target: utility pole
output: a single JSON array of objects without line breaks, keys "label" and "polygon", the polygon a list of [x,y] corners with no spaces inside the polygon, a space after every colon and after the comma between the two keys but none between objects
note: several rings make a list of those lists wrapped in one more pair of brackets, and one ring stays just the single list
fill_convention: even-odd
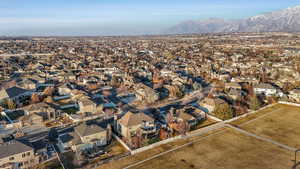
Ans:
[{"label": "utility pole", "polygon": [[298,150],[295,150],[295,155],[294,153],[295,156],[294,161],[294,165],[292,169],[296,169],[297,165],[298,165],[297,162],[297,153],[300,152],[300,149],[296,149]]}]

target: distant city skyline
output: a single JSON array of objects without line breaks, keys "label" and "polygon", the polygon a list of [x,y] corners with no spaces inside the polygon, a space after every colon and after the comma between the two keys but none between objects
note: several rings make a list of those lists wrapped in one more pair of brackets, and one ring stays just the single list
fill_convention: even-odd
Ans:
[{"label": "distant city skyline", "polygon": [[149,1],[137,0],[70,0],[66,1],[58,0],[0,0],[0,36],[71,36],[100,35],[125,35],[148,34],[155,34],[174,25],[187,20],[198,20],[208,18],[240,19],[263,13],[295,6],[300,5],[300,1],[296,0],[253,0],[249,1],[245,0],[220,0],[216,1],[208,0],[153,0]]}]

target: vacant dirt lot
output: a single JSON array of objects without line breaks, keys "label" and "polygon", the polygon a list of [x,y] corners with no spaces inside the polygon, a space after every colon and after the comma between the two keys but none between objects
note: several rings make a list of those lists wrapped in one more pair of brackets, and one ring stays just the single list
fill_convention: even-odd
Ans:
[{"label": "vacant dirt lot", "polygon": [[293,165],[292,161],[292,152],[290,152],[273,145],[239,133],[230,129],[225,129],[228,130],[218,135],[214,135],[177,151],[172,152],[143,163],[137,166],[131,167],[135,169],[159,169],[163,168],[184,169],[224,169],[288,169]]},{"label": "vacant dirt lot", "polygon": [[270,108],[266,116],[263,115],[254,120],[237,125],[243,129],[263,137],[271,139],[280,143],[285,144],[291,147],[300,148],[300,121],[299,123],[300,115],[300,107],[291,106],[287,105],[277,105]]}]

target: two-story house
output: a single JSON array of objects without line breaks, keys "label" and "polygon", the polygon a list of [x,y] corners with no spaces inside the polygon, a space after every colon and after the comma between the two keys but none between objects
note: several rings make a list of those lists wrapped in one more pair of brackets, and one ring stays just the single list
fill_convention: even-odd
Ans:
[{"label": "two-story house", "polygon": [[32,168],[36,165],[38,164],[39,159],[34,154],[34,149],[31,147],[26,145],[19,141],[13,141],[9,142],[0,144],[0,168],[3,169],[16,169],[14,168],[25,169]]},{"label": "two-story house", "polygon": [[5,89],[3,87],[0,91],[0,102],[4,103],[3,102],[8,99],[14,101],[15,104],[19,105],[21,104],[28,99],[29,99],[32,94],[32,91],[30,90],[28,90],[14,86],[14,87],[9,88]]},{"label": "two-story house", "polygon": [[255,85],[253,88],[255,93],[258,94],[263,94],[267,96],[278,96],[282,97],[283,96],[283,92],[282,94],[281,90],[278,89],[272,85],[267,83],[262,83]]},{"label": "two-story house", "polygon": [[84,113],[82,114],[87,113],[94,114],[98,113],[102,113],[102,108],[101,106],[97,106],[97,104],[91,100],[87,98],[81,98],[83,99],[79,100],[78,104],[79,106],[79,112],[77,113]]},{"label": "two-story house", "polygon": [[58,146],[62,152],[63,151],[71,148],[74,151],[81,151],[91,149],[100,146],[104,146],[108,144],[108,134],[107,130],[102,128],[95,124],[89,125],[88,125],[84,123],[74,127],[74,132],[64,134],[59,136],[58,141]]},{"label": "two-story house", "polygon": [[156,132],[156,128],[155,126],[154,119],[151,117],[143,113],[139,112],[140,113],[127,112],[124,116],[117,121],[117,129],[120,135],[124,136],[123,137],[128,139],[135,135],[138,130],[140,129],[142,132],[142,134],[149,135],[147,134],[152,134]]},{"label": "two-story house", "polygon": [[53,118],[54,120],[58,114],[59,114],[57,110],[56,112],[56,109],[52,107],[48,104],[43,102],[40,103],[32,104],[22,108],[25,111],[26,115],[37,114],[43,117],[43,120],[49,120]]},{"label": "two-story house", "polygon": [[219,98],[210,98],[208,97],[204,99],[199,102],[199,105],[204,108],[206,113],[211,113],[215,110],[217,106],[224,104],[227,104],[226,101],[223,100]]}]

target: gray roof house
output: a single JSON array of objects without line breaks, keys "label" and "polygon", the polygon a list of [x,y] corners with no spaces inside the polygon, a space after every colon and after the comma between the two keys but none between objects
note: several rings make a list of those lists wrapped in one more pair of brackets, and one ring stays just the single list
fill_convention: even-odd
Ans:
[{"label": "gray roof house", "polygon": [[74,132],[69,133],[59,136],[58,147],[59,147],[61,151],[63,151],[70,148],[74,151],[80,151],[93,148],[96,146],[103,146],[107,145],[107,138],[108,138],[107,134],[107,130],[102,128],[97,125],[93,124],[94,125],[88,125],[84,123],[83,123],[75,127],[74,128]]},{"label": "gray roof house", "polygon": [[34,154],[34,150],[32,147],[28,146],[23,143],[19,141],[11,141],[11,142],[0,144],[0,168],[16,168],[14,167],[21,168],[30,168],[38,164],[38,159]]},{"label": "gray roof house", "polygon": [[14,87],[9,88],[5,89],[3,87],[0,91],[0,102],[5,100],[6,99],[10,99],[14,101],[18,104],[22,102],[26,97],[30,97],[32,93],[32,91],[30,90],[28,90],[14,86]]}]

